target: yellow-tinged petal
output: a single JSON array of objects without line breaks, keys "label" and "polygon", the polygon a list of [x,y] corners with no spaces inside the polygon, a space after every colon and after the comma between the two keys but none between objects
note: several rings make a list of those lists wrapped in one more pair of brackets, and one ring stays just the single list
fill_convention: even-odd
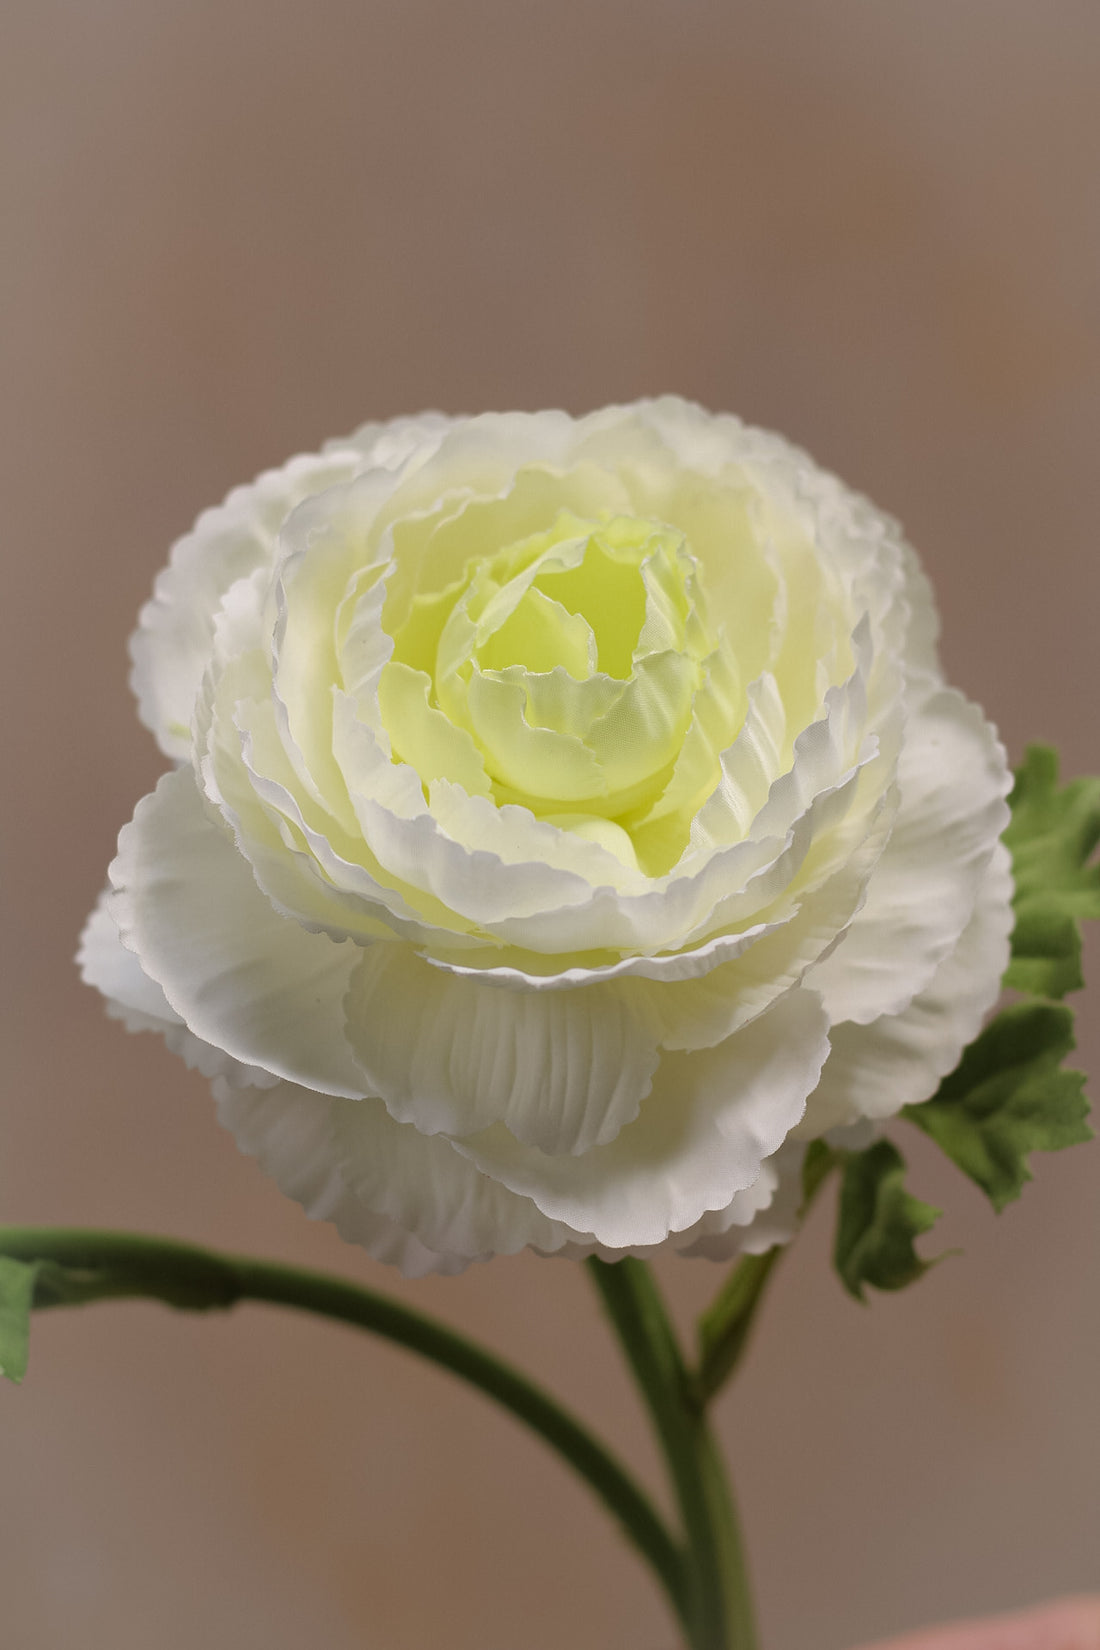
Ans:
[{"label": "yellow-tinged petal", "polygon": [[640,659],[623,695],[588,733],[586,743],[598,760],[607,795],[616,796],[665,771],[675,760],[691,716],[692,700],[699,676],[698,666],[683,654],[668,652]]},{"label": "yellow-tinged petal", "polygon": [[438,778],[445,778],[462,785],[469,794],[488,796],[492,789],[477,745],[466,731],[452,722],[429,702],[431,680],[426,674],[391,659],[382,670],[379,686],[379,702],[382,719],[390,739],[393,756],[413,767],[425,785]]},{"label": "yellow-tinged petal", "polygon": [[629,690],[629,682],[597,672],[582,682],[560,667],[546,672],[535,672],[513,667],[498,674],[500,679],[520,685],[525,695],[525,718],[532,727],[544,727],[585,740],[594,724],[607,715]]},{"label": "yellow-tinged petal", "polygon": [[522,682],[475,670],[470,678],[466,699],[469,722],[492,776],[521,794],[569,802],[604,795],[606,784],[597,758],[578,737],[542,727],[531,727],[525,717],[526,696]]},{"label": "yellow-tinged petal", "polygon": [[[596,641],[589,623],[582,615],[573,613],[533,585],[527,589],[500,626],[489,634],[479,648],[479,664],[483,670],[503,671],[511,666],[521,666],[525,671],[548,672],[560,669],[582,682],[592,673],[597,661]],[[491,609],[483,617],[480,629],[487,629],[491,616]]]},{"label": "yellow-tinged petal", "polygon": [[600,531],[590,531],[583,541],[583,553],[574,565],[560,569],[550,566],[539,574],[539,586],[545,594],[587,620],[596,638],[599,670],[623,678],[630,676],[635,649],[645,617],[646,592],[638,573],[638,555],[634,551],[629,559],[616,551]]},{"label": "yellow-tinged petal", "polygon": [[599,815],[579,813],[544,814],[545,821],[563,830],[567,830],[585,840],[594,842],[614,854],[629,868],[638,870],[638,860],[630,834],[612,820]]}]

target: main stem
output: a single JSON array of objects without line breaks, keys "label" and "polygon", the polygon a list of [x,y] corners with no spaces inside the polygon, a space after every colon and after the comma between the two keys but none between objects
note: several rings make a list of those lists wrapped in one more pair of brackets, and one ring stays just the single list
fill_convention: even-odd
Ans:
[{"label": "main stem", "polygon": [[687,1538],[690,1569],[689,1620],[687,1626],[691,1650],[755,1650],[756,1639],[747,1574],[733,1500],[722,1459],[649,1268],[643,1262],[629,1258],[610,1265],[594,1257],[587,1263],[646,1403],[672,1479]]}]

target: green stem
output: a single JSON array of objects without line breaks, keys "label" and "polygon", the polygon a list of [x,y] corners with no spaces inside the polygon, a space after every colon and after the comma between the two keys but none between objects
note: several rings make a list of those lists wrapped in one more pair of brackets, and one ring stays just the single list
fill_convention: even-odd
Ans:
[{"label": "green stem", "polygon": [[[698,1322],[699,1364],[689,1379],[697,1402],[705,1408],[734,1373],[744,1354],[758,1308],[785,1246],[780,1245],[760,1255],[747,1255],[733,1268],[720,1291]],[[842,1155],[821,1140],[813,1142],[807,1150],[802,1169],[802,1200],[797,1219],[801,1226],[824,1183],[842,1161]]]},{"label": "green stem", "polygon": [[699,1363],[692,1382],[697,1401],[705,1407],[735,1371],[745,1351],[756,1310],[776,1263],[784,1250],[775,1247],[758,1256],[746,1256],[735,1266],[712,1304],[699,1320]]},{"label": "green stem", "polygon": [[261,1301],[306,1311],[367,1330],[424,1357],[476,1387],[536,1433],[581,1475],[655,1572],[678,1618],[686,1624],[689,1605],[684,1559],[652,1505],[614,1456],[552,1397],[508,1364],[444,1325],[372,1291],[339,1278],[280,1264],[218,1254],[200,1247],[124,1233],[62,1229],[0,1228],[0,1254],[24,1262],[45,1261],[35,1306],[79,1304],[99,1299],[137,1297],[158,1299],[180,1309],[225,1309],[243,1301]]},{"label": "green stem", "polygon": [[691,1650],[753,1650],[756,1643],[748,1581],[737,1523],[725,1470],[702,1406],[698,1403],[674,1333],[649,1268],[643,1262],[629,1258],[610,1265],[594,1257],[587,1262],[648,1409],[670,1471],[686,1533],[692,1569],[691,1616],[688,1631]]}]

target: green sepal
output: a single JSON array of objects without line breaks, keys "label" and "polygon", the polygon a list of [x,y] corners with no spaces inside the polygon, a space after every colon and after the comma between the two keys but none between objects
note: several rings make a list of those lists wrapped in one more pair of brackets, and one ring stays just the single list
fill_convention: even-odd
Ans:
[{"label": "green sepal", "polygon": [[901,1115],[921,1128],[985,1191],[998,1211],[1019,1195],[1030,1174],[1027,1159],[1032,1150],[1057,1150],[1091,1138],[1083,1073],[1060,1066],[1074,1045],[1072,1010],[1056,1003],[1026,1002],[1003,1010],[965,1051],[959,1064],[929,1101],[905,1107]]},{"label": "green sepal", "polygon": [[1013,856],[1016,922],[1011,944],[1012,954],[1004,982],[1007,987],[1057,999],[1082,986],[1080,920],[1100,917],[1100,864],[1088,863],[1100,839],[1100,777],[1081,777],[1058,789],[1058,752],[1045,745],[1028,746],[1009,799],[1012,817],[1003,837]]},{"label": "green sepal", "polygon": [[936,1262],[923,1260],[915,1251],[914,1240],[933,1226],[941,1211],[907,1193],[904,1185],[905,1165],[900,1153],[890,1141],[883,1139],[861,1152],[850,1154],[844,1164],[834,1256],[835,1266],[847,1290],[861,1301],[865,1284],[881,1290],[897,1290],[916,1280]]},{"label": "green sepal", "polygon": [[30,1320],[40,1262],[24,1262],[0,1255],[0,1375],[18,1384],[23,1380],[27,1367],[29,1348]]}]

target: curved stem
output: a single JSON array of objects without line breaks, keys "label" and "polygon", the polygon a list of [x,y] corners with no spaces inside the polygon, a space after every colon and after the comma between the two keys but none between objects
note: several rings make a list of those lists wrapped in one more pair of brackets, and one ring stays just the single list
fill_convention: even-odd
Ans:
[{"label": "curved stem", "polygon": [[690,1642],[694,1650],[754,1650],[755,1636],[748,1582],[733,1503],[722,1461],[649,1268],[643,1262],[630,1258],[610,1264],[593,1257],[587,1262],[649,1411],[670,1470],[685,1527],[692,1568]]},{"label": "curved stem", "polygon": [[619,1462],[586,1427],[526,1376],[448,1327],[386,1297],[342,1279],[291,1266],[216,1253],[199,1247],[126,1233],[64,1229],[0,1228],[0,1255],[28,1263],[43,1262],[34,1305],[59,1306],[113,1298],[153,1298],[187,1310],[224,1309],[248,1300],[292,1307],[364,1329],[419,1354],[471,1384],[533,1430],[581,1475],[655,1572],[680,1620],[685,1622],[688,1605],[684,1558],[651,1504]]}]

